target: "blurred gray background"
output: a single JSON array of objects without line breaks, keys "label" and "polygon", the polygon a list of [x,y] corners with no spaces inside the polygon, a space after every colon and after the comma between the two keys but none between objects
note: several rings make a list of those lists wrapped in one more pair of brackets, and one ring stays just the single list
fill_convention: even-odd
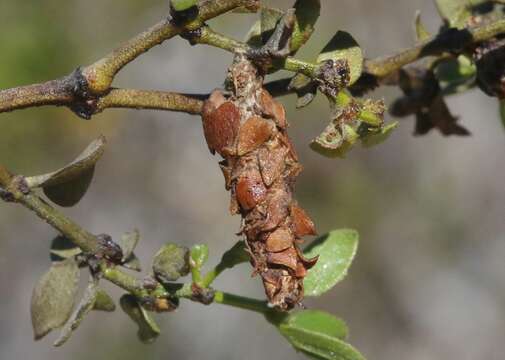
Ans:
[{"label": "blurred gray background", "polygon": [[[445,138],[435,131],[424,137],[412,137],[414,119],[404,119],[389,141],[371,150],[354,149],[345,160],[330,160],[311,152],[306,144],[324,128],[329,111],[323,98],[304,110],[295,111],[293,97],[283,98],[291,125],[290,131],[305,168],[297,187],[297,198],[315,219],[320,233],[339,227],[355,228],[362,234],[359,251],[348,278],[321,299],[307,299],[307,306],[321,308],[346,319],[351,331],[350,341],[369,359],[502,359],[505,336],[505,201],[504,130],[498,118],[496,100],[476,91],[450,98],[449,105],[474,136]],[[227,215],[228,197],[217,162],[207,151],[198,117],[165,112],[110,110],[87,121],[80,120],[65,108],[41,108],[0,115],[0,162],[15,172],[28,175],[51,171],[72,159],[101,133],[110,141],[89,192],[81,203],[65,212],[95,234],[104,232],[116,236],[137,227],[143,236],[138,252],[146,269],[156,249],[169,240],[183,244],[208,243],[211,250],[210,265],[234,242],[240,218]],[[55,231],[22,207],[1,203],[0,210],[0,359],[9,359],[302,359],[263,318],[255,314],[216,305],[208,307],[184,301],[176,313],[157,316],[163,333],[155,344],[145,346],[137,341],[135,327],[121,311],[110,314],[93,313],[63,349],[52,348],[55,333],[38,342],[33,342],[29,311],[32,286],[49,266],[48,248]],[[167,15],[167,1],[101,0],[0,1],[0,88],[44,81],[71,72],[76,66],[90,64],[117,45]],[[323,10],[315,35],[299,56],[311,60],[338,28],[351,32],[361,44],[367,57],[379,56],[412,44],[414,11],[420,9],[427,25],[434,32],[440,23],[431,0],[322,0]],[[217,49],[191,46],[181,39],[173,39],[142,56],[117,76],[114,86],[206,93],[221,84],[232,55]],[[259,279],[249,279],[250,266],[243,265],[223,275],[215,284],[220,289],[256,297],[264,297]],[[231,14],[210,22],[219,30],[241,39],[255,20],[253,15]],[[387,88],[372,95],[390,102],[399,92]],[[270,1],[275,6],[286,7],[293,1]],[[109,287],[117,297],[121,292]]]}]

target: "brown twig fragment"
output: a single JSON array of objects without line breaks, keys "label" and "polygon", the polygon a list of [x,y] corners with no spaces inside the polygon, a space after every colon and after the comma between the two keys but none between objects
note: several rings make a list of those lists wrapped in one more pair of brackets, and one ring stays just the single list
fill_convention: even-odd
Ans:
[{"label": "brown twig fragment", "polygon": [[233,86],[233,95],[227,100],[220,91],[213,92],[203,108],[203,129],[210,151],[217,152],[225,159],[220,163],[226,182],[226,186],[231,192],[231,201],[230,210],[232,214],[241,214],[243,221],[242,232],[245,236],[251,257],[251,262],[255,270],[262,278],[266,294],[270,304],[281,310],[288,310],[303,300],[303,279],[308,269],[315,264],[317,259],[305,259],[298,246],[303,236],[315,233],[314,224],[293,199],[293,189],[295,180],[302,169],[287,133],[287,123],[283,106],[274,100],[263,87],[263,75],[260,70],[242,55],[237,55],[234,63],[229,70],[229,78]]}]

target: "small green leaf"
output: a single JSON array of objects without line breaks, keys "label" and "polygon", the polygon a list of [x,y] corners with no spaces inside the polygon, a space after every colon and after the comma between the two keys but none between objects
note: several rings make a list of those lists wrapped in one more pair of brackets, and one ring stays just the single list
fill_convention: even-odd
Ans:
[{"label": "small green leaf", "polygon": [[140,239],[140,235],[139,230],[135,229],[131,232],[129,232],[122,235],[118,243],[122,250],[123,255],[123,259],[126,261],[133,253],[133,252],[137,245]]},{"label": "small green leaf", "polygon": [[95,302],[93,308],[93,310],[100,311],[111,312],[115,311],[116,307],[114,301],[108,293],[102,289],[97,288],[97,290]]},{"label": "small green leaf", "polygon": [[328,60],[333,60],[346,59],[349,66],[350,72],[350,81],[348,85],[351,85],[358,80],[361,75],[363,67],[363,54],[361,49],[356,41],[349,33],[342,31],[338,31],[325,47],[317,58],[317,62],[321,63]]},{"label": "small green leaf", "polygon": [[76,294],[78,289],[79,271],[78,265],[74,259],[71,258],[60,262],[53,263],[49,270],[38,282],[33,291],[31,302],[31,316],[35,340],[41,339],[52,330],[63,326],[71,316]]},{"label": "small green leaf", "polygon": [[477,72],[477,69],[475,65],[469,57],[464,55],[459,55],[456,59],[454,58],[448,59],[443,61],[438,64],[435,70],[435,74],[438,80],[445,85],[449,86],[453,86],[461,84],[474,79]]},{"label": "small green leaf", "polygon": [[297,0],[294,6],[296,19],[290,45],[291,54],[295,53],[307,42],[314,31],[316,23],[320,15],[320,11],[321,7],[320,0]]},{"label": "small green leaf", "polygon": [[64,260],[68,258],[72,258],[79,254],[83,251],[78,247],[66,237],[61,235],[55,237],[52,241],[51,245],[50,256],[51,261],[60,261]]},{"label": "small green leaf", "polygon": [[365,135],[361,137],[361,141],[363,146],[368,148],[382,143],[387,140],[390,136],[394,129],[396,129],[399,124],[397,121],[387,125],[383,127],[376,130],[371,130]]},{"label": "small green leaf", "polygon": [[152,266],[154,274],[158,280],[164,283],[175,281],[181,277],[186,275],[190,272],[189,263],[189,249],[185,247],[174,244],[166,244],[158,251],[153,260],[153,266]]},{"label": "small green leaf", "polygon": [[302,108],[309,105],[315,97],[317,92],[317,83],[307,76],[303,74],[299,73],[292,78],[288,87],[289,90],[294,90],[297,94],[298,97],[296,107],[298,108]]},{"label": "small green leaf", "polygon": [[421,18],[421,13],[420,11],[416,11],[415,18],[415,26],[416,40],[419,42],[425,41],[431,37],[431,35],[427,30],[424,24],[422,23]]},{"label": "small green leaf", "polygon": [[198,4],[198,0],[171,0],[170,3],[171,3],[171,7],[176,11],[184,11],[189,9],[192,7],[197,5]]},{"label": "small green leaf", "polygon": [[93,142],[72,162],[66,166],[54,172],[48,174],[30,177],[25,178],[29,188],[41,187],[48,198],[55,203],[64,207],[69,207],[75,205],[85,194],[92,180],[96,163],[100,159],[104,152],[106,141],[105,137],[101,136]]},{"label": "small green leaf", "polygon": [[139,328],[137,334],[140,340],[144,343],[151,343],[158,337],[160,333],[160,329],[147,311],[139,304],[137,300],[134,296],[129,294],[124,294],[120,299],[120,303],[121,307],[126,314],[137,324]]},{"label": "small green leaf", "polygon": [[318,296],[329,290],[345,277],[355,255],[357,250],[359,236],[355,230],[345,229],[332,231],[320,237],[308,246],[304,253],[307,258],[311,258],[319,255],[318,261],[314,267],[309,270],[307,275],[304,280],[305,296]]},{"label": "small green leaf", "polygon": [[348,336],[348,328],[344,321],[326,312],[318,310],[305,310],[299,312],[293,313],[283,319],[279,326],[284,329],[295,328],[303,329],[307,331],[319,331],[331,337],[335,337],[345,341]]},{"label": "small green leaf", "polygon": [[139,230],[135,229],[131,232],[123,234],[118,242],[123,254],[122,262],[122,266],[129,269],[136,271],[141,271],[140,261],[137,257],[133,252],[137,245],[140,239],[140,235]]},{"label": "small green leaf", "polygon": [[91,279],[84,293],[83,297],[75,310],[66,324],[62,329],[59,338],[55,341],[53,345],[57,347],[61,346],[68,341],[72,334],[79,326],[86,316],[93,308],[96,300],[97,294],[97,282],[95,279]]},{"label": "small green leaf", "polygon": [[472,14],[470,10],[470,6],[472,5],[470,0],[435,0],[436,6],[438,11],[440,15],[451,27],[455,27],[460,28],[464,27],[467,20]]},{"label": "small green leaf", "polygon": [[250,255],[244,250],[246,249],[244,241],[238,241],[235,245],[224,253],[221,260],[220,264],[225,268],[232,268],[237,265],[246,262],[250,261]]},{"label": "small green leaf", "polygon": [[208,259],[209,251],[208,246],[205,244],[197,244],[199,245],[195,245],[191,248],[190,255],[190,264],[192,268],[200,269],[205,263]]},{"label": "small green leaf", "polygon": [[278,326],[280,332],[297,350],[301,351],[310,356],[318,359],[339,360],[364,360],[363,356],[349,344],[344,341],[347,336],[347,327],[343,321],[329,314],[319,311],[310,311],[310,310],[291,314],[284,318]]}]

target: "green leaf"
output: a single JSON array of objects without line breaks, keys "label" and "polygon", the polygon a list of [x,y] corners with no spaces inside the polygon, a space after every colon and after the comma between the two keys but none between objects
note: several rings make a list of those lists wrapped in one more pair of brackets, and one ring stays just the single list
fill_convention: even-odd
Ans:
[{"label": "green leaf", "polygon": [[137,256],[134,254],[133,254],[128,258],[129,259],[120,266],[122,266],[126,268],[134,271],[141,272],[142,270],[141,263]]},{"label": "green leaf", "polygon": [[379,130],[377,131],[374,130],[369,132],[365,135],[361,137],[361,142],[364,147],[371,147],[382,143],[388,139],[395,128],[396,129],[399,124],[397,121],[376,130]]},{"label": "green leaf", "polygon": [[505,100],[501,100],[499,104],[499,110],[502,124],[504,127],[505,129]]},{"label": "green leaf", "polygon": [[85,194],[92,180],[96,163],[100,159],[104,152],[106,141],[105,137],[101,136],[93,142],[72,162],[66,166],[54,172],[42,175],[25,178],[29,188],[41,187],[48,198],[55,203],[64,207],[69,207],[75,205]]},{"label": "green leaf", "polygon": [[280,332],[297,350],[301,351],[310,356],[318,359],[341,360],[364,360],[363,356],[349,344],[343,341],[347,336],[347,327],[343,321],[329,314],[319,311],[310,311],[310,310],[291,314],[284,318],[278,326]]},{"label": "green leaf", "polygon": [[195,245],[191,248],[190,255],[190,263],[191,267],[196,269],[200,269],[208,259],[209,251],[208,246],[205,244],[197,244],[199,245]]},{"label": "green leaf", "polygon": [[282,329],[296,328],[308,331],[319,331],[331,337],[335,337],[345,341],[348,336],[348,328],[344,321],[326,312],[318,310],[304,310],[298,312],[292,313],[282,319],[282,321],[277,325]]},{"label": "green leaf", "polygon": [[52,330],[63,326],[71,316],[76,294],[78,289],[79,271],[78,265],[74,259],[71,258],[60,262],[53,263],[48,272],[43,275],[34,288],[31,301],[31,316],[35,340],[41,339]]},{"label": "green leaf", "polygon": [[71,258],[83,252],[79,247],[78,247],[66,237],[62,235],[58,235],[52,240],[50,252],[50,257],[51,261],[61,261],[66,259]]},{"label": "green leaf", "polygon": [[294,90],[297,94],[297,98],[298,96],[296,107],[298,108],[302,108],[309,105],[315,97],[317,92],[317,83],[307,76],[303,74],[299,73],[292,78],[288,87],[289,90]]},{"label": "green leaf", "polygon": [[174,10],[177,11],[184,11],[189,9],[192,7],[197,5],[198,4],[198,0],[170,0],[171,5]]},{"label": "green leaf", "polygon": [[250,261],[250,255],[246,252],[245,241],[238,241],[235,245],[224,253],[221,260],[220,264],[225,268],[232,268],[237,265],[246,262]]},{"label": "green leaf", "polygon": [[133,254],[133,252],[137,245],[140,239],[140,235],[139,230],[135,229],[131,232],[129,232],[122,235],[118,243],[118,244],[121,248],[123,255],[123,259],[126,260]]},{"label": "green leaf", "polygon": [[415,18],[415,26],[416,40],[419,42],[425,41],[431,37],[431,35],[424,25],[421,20],[421,15],[420,11],[416,11]]},{"label": "green leaf", "polygon": [[470,10],[470,6],[472,5],[472,1],[468,0],[435,0],[436,7],[441,17],[452,27],[463,28],[467,20],[472,14]]},{"label": "green leaf", "polygon": [[100,311],[111,312],[115,311],[116,307],[114,301],[111,297],[107,292],[103,290],[98,288],[97,290],[95,304],[94,302],[93,310]]},{"label": "green leaf", "polygon": [[334,60],[345,59],[348,63],[350,71],[350,81],[348,85],[351,85],[358,80],[361,75],[363,67],[363,54],[359,45],[349,33],[342,31],[338,31],[325,47],[317,58],[317,62],[321,63],[327,60]]},{"label": "green leaf", "polygon": [[147,311],[139,304],[137,300],[133,295],[129,294],[124,294],[120,299],[120,303],[121,307],[126,314],[138,325],[138,330],[137,334],[140,340],[144,343],[151,343],[158,337],[160,333],[160,329]]},{"label": "green leaf", "polygon": [[53,345],[57,347],[61,346],[68,341],[72,334],[79,326],[86,316],[93,308],[96,300],[97,294],[97,282],[95,279],[91,279],[78,306],[77,307],[66,324],[61,331],[59,338],[55,341]]},{"label": "green leaf", "polygon": [[136,271],[141,271],[140,261],[134,253],[134,249],[135,249],[140,239],[140,232],[135,228],[132,232],[126,233],[122,235],[118,243],[123,253],[122,264],[123,267]]},{"label": "green leaf", "polygon": [[307,258],[311,258],[319,255],[318,261],[314,267],[309,270],[307,275],[304,280],[305,296],[318,296],[329,290],[345,277],[355,255],[357,250],[359,236],[355,230],[345,229],[332,231],[318,238],[308,246],[304,253]]},{"label": "green leaf", "polygon": [[309,39],[314,31],[316,23],[320,15],[320,11],[321,7],[320,0],[297,0],[294,6],[296,19],[290,45],[291,54],[296,53]]},{"label": "green leaf", "polygon": [[465,83],[470,80],[473,80],[477,72],[477,69],[475,65],[469,57],[464,55],[460,55],[455,59],[453,58],[445,60],[439,63],[435,69],[435,74],[437,78],[443,85],[450,86],[454,86]]},{"label": "green leaf", "polygon": [[185,247],[174,244],[166,244],[157,252],[153,260],[153,264],[152,266],[154,274],[158,280],[164,283],[175,281],[181,277],[186,275],[190,272],[189,261],[189,249]]}]

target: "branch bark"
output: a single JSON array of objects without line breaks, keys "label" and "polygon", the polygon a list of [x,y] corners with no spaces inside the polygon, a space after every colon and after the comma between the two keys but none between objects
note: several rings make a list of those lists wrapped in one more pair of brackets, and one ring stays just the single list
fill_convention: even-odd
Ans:
[{"label": "branch bark", "polygon": [[[69,75],[43,83],[13,88],[0,91],[0,113],[31,107],[49,105],[59,106],[64,105],[71,107],[80,115],[84,117],[92,115],[86,113],[94,103],[111,92],[110,87],[117,73],[126,65],[153,47],[181,33],[198,29],[208,20],[238,7],[245,6],[251,7],[253,0],[214,0],[204,2],[200,5],[198,17],[190,22],[182,25],[167,19],[162,20],[149,29],[126,42],[101,59],[82,69],[78,69]],[[114,92],[110,98],[101,100],[102,110],[109,107],[121,107],[121,103],[128,108],[148,108],[179,111],[186,111],[185,106],[189,107],[187,112],[194,113],[198,108],[198,104],[181,97],[166,95],[159,92],[153,92],[145,102],[140,99],[127,98],[127,92]]]}]

